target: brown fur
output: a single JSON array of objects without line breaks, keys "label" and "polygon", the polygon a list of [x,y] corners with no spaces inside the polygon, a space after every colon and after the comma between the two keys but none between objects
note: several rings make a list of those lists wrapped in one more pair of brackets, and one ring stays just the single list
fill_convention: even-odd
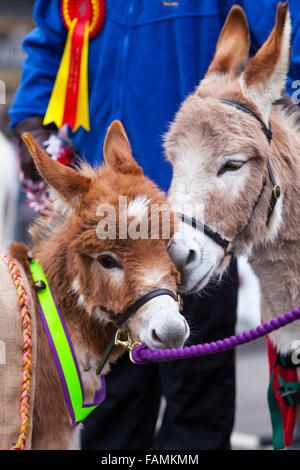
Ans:
[{"label": "brown fur", "polygon": [[[178,273],[168,255],[167,246],[170,240],[163,239],[161,230],[159,240],[100,240],[96,234],[96,227],[100,217],[96,215],[98,204],[107,203],[117,206],[119,196],[127,196],[129,201],[144,194],[151,203],[166,206],[165,195],[143,175],[132,156],[126,135],[120,124],[116,123],[112,127],[107,138],[104,151],[107,164],[95,170],[85,165],[79,174],[51,159],[39,148],[32,137],[26,133],[24,138],[40,172],[46,180],[65,201],[50,204],[47,212],[35,222],[31,229],[33,254],[39,260],[59,304],[71,338],[81,372],[86,400],[91,400],[99,383],[98,377],[88,371],[90,363],[94,369],[115,333],[115,326],[95,310],[100,305],[120,313],[139,297],[155,287],[167,287],[175,292],[178,279]],[[68,449],[73,432],[57,370],[41,322],[38,317],[38,345],[36,371],[36,398],[33,414],[33,449]],[[125,279],[117,285],[103,270],[94,255],[112,249],[122,262]],[[9,254],[21,262],[32,282],[27,255],[28,248],[21,244],[12,244]],[[159,281],[147,282],[144,278],[145,272],[154,268],[162,275]],[[114,361],[123,352],[116,347],[109,361]],[[75,292],[72,285],[76,279],[80,290]],[[81,294],[84,299],[84,304],[77,303]],[[32,295],[37,299],[32,283]],[[132,333],[133,339],[138,340],[133,329]],[[174,223],[170,232],[172,237],[174,230]],[[138,314],[133,323],[138,320]]]},{"label": "brown fur", "polygon": [[114,125],[112,124],[109,129],[106,136],[104,143],[104,158],[108,166],[117,171],[121,171],[126,174],[131,174],[142,175],[143,171],[141,167],[131,158],[127,156],[131,155],[130,145],[126,135],[123,128],[120,124]]}]

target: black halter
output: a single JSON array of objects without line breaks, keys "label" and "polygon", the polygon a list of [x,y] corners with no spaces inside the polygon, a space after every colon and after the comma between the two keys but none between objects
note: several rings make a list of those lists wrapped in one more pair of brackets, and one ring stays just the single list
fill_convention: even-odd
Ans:
[{"label": "black halter", "polygon": [[[109,315],[112,322],[115,326],[118,331],[124,324],[139,308],[152,299],[158,296],[164,295],[168,295],[172,297],[178,303],[181,310],[181,298],[176,294],[172,291],[168,289],[156,289],[149,292],[143,296],[138,299],[123,312],[121,313],[117,313],[113,311],[107,309],[103,306],[98,307]],[[97,368],[96,372],[99,376],[112,350],[116,344],[114,337],[109,344]]]},{"label": "black halter", "polygon": [[[218,233],[214,231],[208,226],[199,222],[195,218],[191,218],[181,213],[177,213],[181,220],[186,223],[199,230],[201,230],[209,237],[224,249],[225,255],[234,255],[234,246],[229,247],[231,242],[221,237]],[[271,169],[270,163],[268,158],[267,165],[267,169],[270,180],[273,186],[267,217],[266,224],[268,226],[278,200],[280,196],[280,186],[276,182]],[[219,99],[222,103],[233,106],[238,109],[252,116],[261,124],[262,130],[266,136],[270,145],[272,139],[272,130],[266,126],[260,117],[254,112],[252,110],[241,104],[227,99]],[[266,177],[262,176],[262,189],[253,207],[253,212],[257,205],[267,183]]]}]

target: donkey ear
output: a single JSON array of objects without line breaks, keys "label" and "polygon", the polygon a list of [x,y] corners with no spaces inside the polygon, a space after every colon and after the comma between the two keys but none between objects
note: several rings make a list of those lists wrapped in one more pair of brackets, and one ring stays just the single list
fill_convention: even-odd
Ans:
[{"label": "donkey ear", "polygon": [[105,138],[103,152],[106,165],[116,172],[120,172],[124,174],[129,174],[142,175],[143,171],[142,169],[133,158],[130,145],[124,128],[120,121],[115,120],[111,124],[108,130]]},{"label": "donkey ear", "polygon": [[88,191],[90,184],[90,178],[81,175],[77,173],[72,169],[63,165],[50,157],[40,148],[33,137],[30,133],[23,133],[22,138],[28,149],[43,180],[50,186],[68,203],[74,207],[78,207],[83,196]]},{"label": "donkey ear", "polygon": [[240,68],[245,65],[249,57],[250,39],[248,23],[244,10],[239,5],[234,5],[231,9],[222,30],[218,41],[214,58],[208,69],[205,77],[206,77],[213,73],[220,74],[231,72],[238,74],[240,73]]},{"label": "donkey ear", "polygon": [[275,27],[267,40],[252,59],[250,60],[241,77],[240,81],[242,89],[246,96],[253,100],[266,119],[268,119],[272,103],[281,97],[281,94],[285,87],[286,76],[289,70],[290,58],[291,24],[288,3],[279,3],[277,9],[277,14]]}]

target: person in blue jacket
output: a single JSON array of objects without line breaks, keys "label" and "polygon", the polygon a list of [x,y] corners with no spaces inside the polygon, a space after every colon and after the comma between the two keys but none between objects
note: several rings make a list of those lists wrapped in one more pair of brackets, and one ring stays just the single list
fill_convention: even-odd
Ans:
[{"label": "person in blue jacket", "polygon": [[[89,100],[91,128],[90,133],[81,128],[70,135],[79,153],[95,166],[102,161],[102,147],[107,128],[114,119],[122,121],[133,149],[133,154],[148,176],[164,190],[168,190],[171,178],[171,168],[164,158],[162,147],[162,139],[180,104],[202,79],[212,59],[221,29],[232,5],[237,3],[243,7],[248,18],[251,34],[252,53],[259,48],[273,28],[276,12],[277,0],[265,0],[261,2],[229,0],[106,0],[107,11],[103,29],[90,41],[88,68]],[[200,359],[140,367],[131,365],[125,356],[114,366],[107,378],[108,399],[86,421],[81,445],[85,449],[228,449],[234,421],[235,395],[235,381],[234,352],[227,352]],[[67,31],[61,16],[61,0],[36,0],[34,15],[37,26],[24,40],[24,49],[27,53],[20,85],[10,110],[12,131],[18,138],[23,130],[30,131],[42,142],[56,127],[42,125],[66,41]],[[237,296],[237,272],[234,262],[227,278],[220,287],[211,286],[207,294],[197,298],[185,297],[185,312],[194,327],[192,341],[196,343],[232,335],[235,327]],[[38,178],[32,161],[19,139],[21,147],[21,166],[25,173],[34,179]],[[290,0],[294,42],[298,41],[300,16],[297,11],[296,0]],[[166,407],[160,430],[154,433],[162,394],[166,399]],[[294,49],[289,77],[296,77],[299,69],[299,49]],[[288,78],[288,91],[292,92],[292,78]]]}]

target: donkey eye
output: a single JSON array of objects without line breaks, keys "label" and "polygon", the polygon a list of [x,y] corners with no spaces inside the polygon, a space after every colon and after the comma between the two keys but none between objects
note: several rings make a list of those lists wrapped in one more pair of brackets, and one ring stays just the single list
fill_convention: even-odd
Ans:
[{"label": "donkey eye", "polygon": [[106,269],[111,269],[117,267],[119,267],[119,265],[116,260],[112,257],[108,255],[103,255],[98,258],[99,263]]},{"label": "donkey eye", "polygon": [[230,171],[234,171],[238,170],[243,166],[245,162],[241,161],[227,161],[219,170],[217,176],[220,176],[226,172]]}]

